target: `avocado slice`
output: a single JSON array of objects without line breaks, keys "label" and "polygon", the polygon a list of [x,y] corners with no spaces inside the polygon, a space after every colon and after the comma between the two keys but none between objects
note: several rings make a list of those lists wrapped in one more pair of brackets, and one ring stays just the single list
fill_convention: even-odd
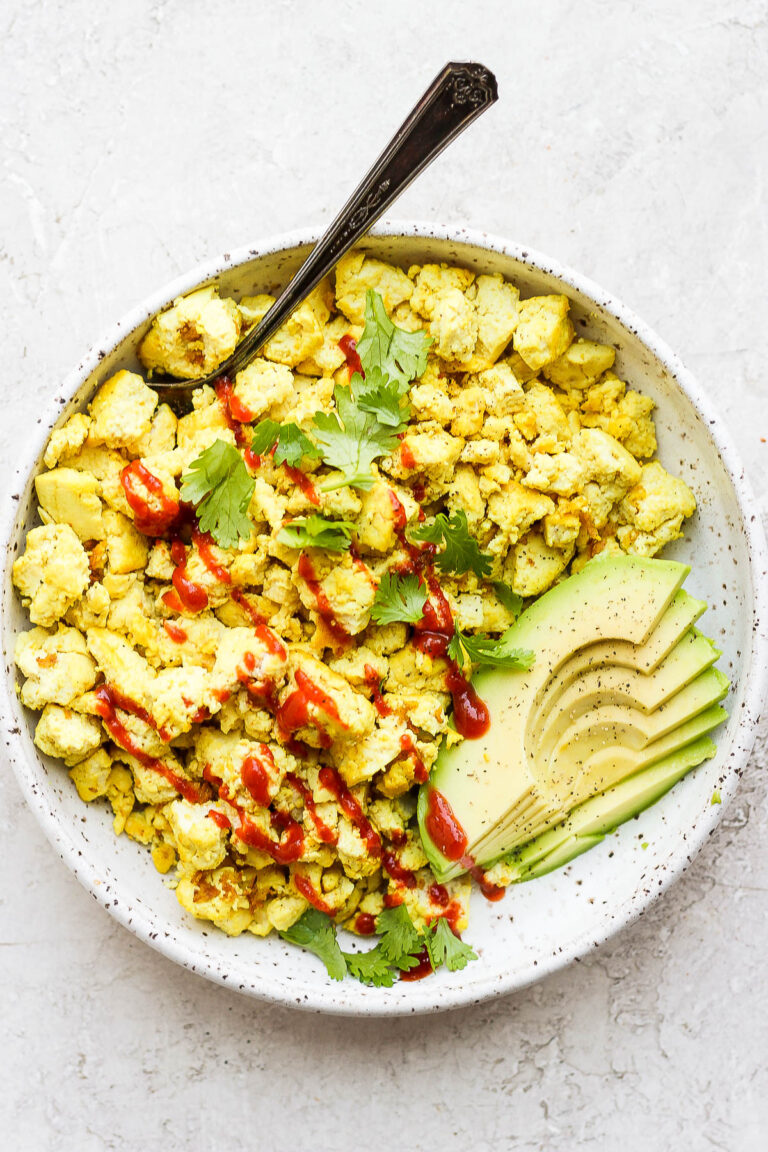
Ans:
[{"label": "avocado slice", "polygon": [[[628,556],[597,557],[575,575],[561,582],[534,602],[511,628],[511,643],[535,651],[535,662],[529,670],[479,673],[472,682],[488,707],[491,719],[489,731],[479,739],[465,742],[441,753],[426,789],[427,795],[423,808],[422,837],[426,849],[430,838],[429,793],[435,791],[448,798],[457,824],[464,830],[468,851],[535,790],[537,782],[526,738],[531,706],[572,654],[589,644],[620,639],[641,645],[655,629],[690,570],[680,563]],[[455,870],[455,861],[443,857],[441,873]],[[443,855],[434,841],[429,846],[435,861]]]},{"label": "avocado slice", "polygon": [[588,741],[587,733],[605,723],[624,721],[628,727],[632,727],[644,734],[643,745],[666,734],[703,710],[719,702],[727,693],[729,685],[727,678],[716,668],[709,668],[652,710],[638,705],[630,692],[622,693],[607,692],[594,694],[572,705],[567,701],[564,711],[554,718],[548,730],[534,734],[539,762],[548,764],[555,749],[576,741],[583,734]]},{"label": "avocado slice", "polygon": [[[680,589],[689,569],[673,562],[623,556],[597,558],[537,600],[514,624],[511,639],[516,646],[533,648],[536,663],[527,671],[486,671],[472,681],[489,709],[491,724],[486,735],[442,751],[429,781],[420,790],[418,813],[422,841],[436,876],[442,881],[463,872],[475,861],[482,865],[559,825],[580,804],[689,746],[723,719],[722,710],[712,708],[727,690],[728,680],[712,666],[720,654],[711,642],[691,627],[705,607]],[[446,811],[458,836],[446,839],[442,817]]]},{"label": "avocado slice", "polygon": [[[646,744],[643,748],[628,749],[624,747],[621,736],[614,747],[608,746],[597,752],[592,762],[584,763],[584,775],[590,774],[596,782],[594,791],[599,791],[600,781],[612,778],[623,783],[647,771],[650,766],[672,755],[684,751],[688,745],[710,732],[727,718],[727,711],[714,705],[656,740]],[[485,865],[486,861],[517,850],[516,845],[525,844],[540,836],[542,829],[551,826],[547,809],[539,809],[543,816],[537,820],[531,817],[523,824],[505,822],[504,826],[496,828],[490,836],[476,846],[473,854],[478,863]],[[574,813],[581,808],[572,808]]]},{"label": "avocado slice", "polygon": [[515,883],[536,878],[568,863],[623,823],[639,814],[658,800],[692,769],[716,753],[716,744],[706,737],[694,741],[684,748],[664,758],[654,765],[589,800],[573,810],[564,822],[527,843],[507,859],[517,870]]}]

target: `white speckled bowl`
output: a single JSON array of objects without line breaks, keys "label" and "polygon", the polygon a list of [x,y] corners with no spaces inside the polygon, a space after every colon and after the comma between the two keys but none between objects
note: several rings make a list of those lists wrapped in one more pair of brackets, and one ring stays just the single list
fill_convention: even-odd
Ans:
[{"label": "white speckled bowl", "polygon": [[[316,235],[306,232],[278,237],[197,268],[149,298],[115,325],[69,376],[23,447],[3,516],[7,555],[3,592],[2,639],[6,670],[2,700],[3,739],[23,792],[54,848],[83,884],[115,918],[142,939],[182,965],[224,985],[264,999],[330,1013],[388,1015],[433,1011],[471,1003],[519,988],[567,964],[639,915],[692,858],[720,817],[747,762],[766,685],[768,658],[765,543],[748,485],[725,428],[694,380],[667,347],[622,305],[597,286],[542,255],[487,234],[424,224],[382,224],[363,244],[369,251],[406,266],[427,260],[458,262],[479,271],[501,272],[519,285],[524,295],[563,291],[571,297],[577,332],[616,345],[616,372],[655,400],[660,459],[692,485],[700,506],[683,539],[665,554],[693,565],[686,587],[711,605],[702,626],[724,651],[720,665],[731,679],[730,720],[717,734],[718,754],[675,787],[660,803],[568,867],[534,882],[511,888],[501,903],[489,904],[476,892],[467,937],[480,957],[465,970],[387,989],[367,988],[352,980],[333,984],[317,960],[275,938],[228,937],[185,914],[152,865],[148,853],[126,837],[114,838],[105,806],[83,806],[61,765],[39,754],[32,743],[35,717],[22,708],[15,693],[14,638],[29,622],[11,586],[10,567],[36,517],[32,482],[51,428],[88,402],[96,386],[118,367],[138,367],[134,352],[152,316],[178,295],[215,278],[225,293],[246,294],[281,286],[298,266]],[[722,806],[710,804],[714,788],[720,791]]]}]

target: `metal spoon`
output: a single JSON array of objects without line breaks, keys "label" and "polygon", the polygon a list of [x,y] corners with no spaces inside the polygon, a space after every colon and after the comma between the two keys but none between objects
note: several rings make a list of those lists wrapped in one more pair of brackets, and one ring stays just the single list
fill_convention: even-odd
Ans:
[{"label": "metal spoon", "polygon": [[498,99],[496,79],[489,69],[478,63],[448,63],[427,90],[266,315],[248,332],[233,354],[210,375],[193,380],[177,380],[167,377],[154,377],[151,382],[159,391],[177,396],[180,392],[211,383],[225,375],[232,378],[251,361],[266,342],[338,261],[445,147]]}]

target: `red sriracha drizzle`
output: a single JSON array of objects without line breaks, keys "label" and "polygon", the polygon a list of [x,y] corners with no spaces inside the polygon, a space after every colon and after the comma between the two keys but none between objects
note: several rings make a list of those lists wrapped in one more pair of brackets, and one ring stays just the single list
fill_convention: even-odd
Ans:
[{"label": "red sriracha drizzle", "polygon": [[290,478],[299,488],[307,499],[315,506],[319,506],[320,502],[320,498],[315,486],[310,477],[297,468],[283,462],[283,467]]},{"label": "red sriracha drizzle", "polygon": [[180,514],[180,506],[179,501],[168,496],[160,479],[156,476],[139,460],[134,460],[121,471],[120,480],[128,503],[134,513],[134,522],[139,532],[149,536],[161,536],[174,526]]},{"label": "red sriracha drizzle", "polygon": [[258,754],[251,754],[244,759],[241,769],[241,779],[245,787],[257,804],[267,807],[271,801],[271,784],[276,772],[273,756],[268,747],[262,744]]},{"label": "red sriracha drizzle", "polygon": [[346,334],[338,341],[338,345],[344,355],[347,364],[350,378],[355,372],[364,377],[364,370],[357,349],[356,341],[351,334]]},{"label": "red sriracha drizzle", "polygon": [[365,681],[372,693],[372,701],[379,715],[383,717],[390,715],[392,711],[391,707],[384,701],[381,691],[381,681],[379,676],[375,669],[370,665],[365,663],[364,668]]},{"label": "red sriracha drizzle", "polygon": [[119,718],[116,709],[130,712],[143,718],[148,715],[139,705],[125,697],[116,690],[105,684],[95,689],[96,709],[103,721],[113,741],[129,753],[146,768],[156,772],[166,778],[186,800],[192,803],[201,803],[210,797],[207,790],[180,776],[161,760],[145,753],[135,741],[132,735]]},{"label": "red sriracha drizzle", "polygon": [[217,788],[219,796],[235,809],[240,821],[239,827],[235,829],[235,834],[245,843],[266,853],[278,864],[283,866],[295,862],[301,857],[304,847],[304,836],[301,827],[289,814],[282,812],[269,812],[272,829],[280,833],[279,840],[273,840],[252,821],[234,798],[225,784],[206,766],[203,771],[203,778]]},{"label": "red sriracha drizzle", "polygon": [[467,836],[452,810],[450,803],[442,793],[433,788],[429,792],[425,824],[427,832],[435,845],[445,858],[452,861],[461,860],[468,845]]},{"label": "red sriracha drizzle", "polygon": [[215,390],[228,426],[235,434],[236,442],[240,448],[245,444],[249,437],[251,429],[245,426],[253,422],[254,416],[235,394],[232,383],[228,377],[222,376],[216,383]]},{"label": "red sriracha drizzle", "polygon": [[370,856],[379,857],[382,850],[380,838],[366,817],[359,803],[334,768],[326,767],[319,769],[319,782],[333,794],[342,810],[356,828],[362,839]]},{"label": "red sriracha drizzle", "polygon": [[327,826],[318,814],[316,809],[316,805],[310,790],[298,776],[291,772],[286,772],[286,779],[301,797],[305,808],[311,817],[315,827],[317,838],[324,843],[335,844],[338,839],[336,832]]},{"label": "red sriracha drizzle", "polygon": [[307,877],[301,874],[294,873],[292,877],[295,886],[300,893],[304,896],[307,901],[319,911],[330,916],[334,916],[334,911],[313,886]]},{"label": "red sriracha drizzle", "polygon": [[319,730],[322,747],[330,747],[332,740],[322,725],[322,719],[310,712],[310,705],[317,712],[324,713],[344,729],[348,726],[341,721],[337,706],[334,701],[299,668],[294,673],[296,688],[283,702],[277,710],[276,721],[280,734],[286,739],[301,728],[312,726]]},{"label": "red sriracha drizzle", "polygon": [[346,644],[349,639],[349,634],[336,618],[331,605],[317,577],[311,561],[307,554],[302,552],[299,558],[298,567],[298,575],[305,581],[315,600],[316,610],[321,617],[329,633],[341,644]]},{"label": "red sriracha drizzle", "polygon": [[393,880],[402,884],[409,889],[415,887],[416,883],[415,873],[411,870],[405,868],[401,865],[397,856],[392,850],[387,850],[383,853],[382,860],[382,864],[384,868]]}]

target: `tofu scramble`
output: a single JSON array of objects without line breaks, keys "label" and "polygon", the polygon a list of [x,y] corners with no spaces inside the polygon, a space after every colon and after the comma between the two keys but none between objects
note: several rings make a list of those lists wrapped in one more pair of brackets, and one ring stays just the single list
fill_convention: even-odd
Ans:
[{"label": "tofu scramble", "polygon": [[[147,381],[157,371],[191,379],[214,371],[274,301],[268,294],[231,300],[203,287],[156,317],[138,351],[147,377],[122,369],[100,386],[89,406],[52,433],[35,483],[41,524],[30,530],[12,576],[34,627],[18,636],[15,653],[23,705],[40,712],[34,739],[40,751],[64,762],[83,801],[107,797],[116,831],[146,845],[186,911],[232,935],[287,932],[311,909],[359,935],[371,935],[383,910],[404,905],[418,930],[444,919],[456,935],[466,928],[472,877],[437,884],[427,864],[415,820],[416,793],[442,748],[472,737],[483,724],[483,704],[471,690],[471,671],[497,651],[523,603],[605,550],[652,557],[677,536],[696,506],[692,491],[657,461],[652,402],[613,374],[614,348],[576,337],[564,294],[521,299],[514,283],[434,263],[403,270],[356,251],[346,256],[238,377],[192,392],[192,411],[178,418]],[[510,881],[502,865],[473,876],[491,899]],[[352,464],[345,455],[352,426],[361,430]]]}]

